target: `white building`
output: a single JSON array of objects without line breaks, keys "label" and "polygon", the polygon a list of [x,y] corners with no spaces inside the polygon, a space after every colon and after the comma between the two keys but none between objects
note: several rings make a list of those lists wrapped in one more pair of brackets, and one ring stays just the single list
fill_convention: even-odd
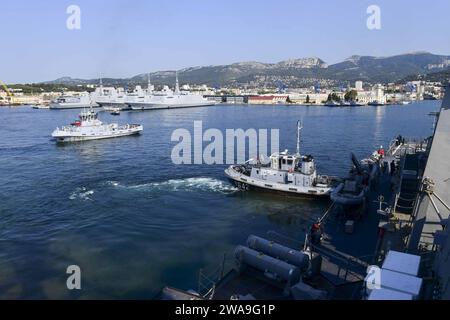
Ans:
[{"label": "white building", "polygon": [[377,102],[383,104],[387,103],[386,96],[384,93],[384,88],[381,84],[377,84],[373,87],[372,88],[371,94],[372,96],[372,100],[369,102]]},{"label": "white building", "polygon": [[370,91],[358,91],[358,92],[357,96],[356,101],[361,104],[367,104],[372,101],[372,92]]},{"label": "white building", "polygon": [[293,94],[289,94],[289,99],[292,103],[303,104],[314,104],[318,105],[322,104],[326,101],[328,97],[328,93],[295,93]]},{"label": "white building", "polygon": [[359,91],[363,91],[363,82],[361,81],[356,81],[355,84],[355,90]]}]

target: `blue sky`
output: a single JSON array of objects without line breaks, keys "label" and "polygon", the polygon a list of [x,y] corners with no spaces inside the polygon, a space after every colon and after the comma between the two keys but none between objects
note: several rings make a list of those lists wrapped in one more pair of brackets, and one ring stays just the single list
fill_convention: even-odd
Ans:
[{"label": "blue sky", "polygon": [[[225,64],[242,61],[276,62],[284,59],[314,56],[321,58],[330,64],[340,61],[354,54],[384,56],[416,51],[427,51],[438,54],[450,54],[450,43],[448,33],[450,29],[450,0],[421,1],[413,0],[368,1],[364,0],[279,0],[275,1],[251,0],[89,0],[45,0],[37,1],[21,0],[5,1],[0,4],[0,26],[3,34],[0,49],[0,80],[9,83],[46,81],[65,76],[84,78],[113,77],[126,77],[150,71],[178,69],[191,66]],[[66,25],[66,7],[76,3],[81,9],[81,30],[67,30]],[[366,10],[371,3],[381,7],[381,30],[369,30],[366,26],[367,15]]]}]

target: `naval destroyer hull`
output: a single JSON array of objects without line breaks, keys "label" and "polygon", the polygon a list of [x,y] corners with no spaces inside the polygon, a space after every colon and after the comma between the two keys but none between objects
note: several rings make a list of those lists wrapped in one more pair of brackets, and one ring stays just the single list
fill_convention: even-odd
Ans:
[{"label": "naval destroyer hull", "polygon": [[128,105],[123,102],[97,102],[98,105],[106,110],[114,109],[118,108],[121,110],[128,110],[132,109]]},{"label": "naval destroyer hull", "polygon": [[154,104],[138,103],[130,104],[131,109],[134,110],[149,110],[168,109],[185,108],[202,107],[211,106],[215,105],[215,101],[208,102],[191,104]]},{"label": "naval destroyer hull", "polygon": [[94,108],[101,107],[98,105],[92,105],[92,106],[89,104],[69,104],[65,105],[57,104],[50,104],[49,109],[57,110],[66,109],[81,109],[93,107]]}]

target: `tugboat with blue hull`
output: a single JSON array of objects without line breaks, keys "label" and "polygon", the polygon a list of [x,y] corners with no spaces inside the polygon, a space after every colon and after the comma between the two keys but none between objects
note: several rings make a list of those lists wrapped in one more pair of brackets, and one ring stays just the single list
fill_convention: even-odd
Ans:
[{"label": "tugboat with blue hull", "polygon": [[295,195],[319,197],[328,197],[333,188],[334,178],[327,176],[317,174],[313,155],[300,155],[300,132],[302,127],[299,121],[297,124],[297,152],[289,155],[288,150],[279,153],[275,153],[270,156],[270,162],[266,164],[261,163],[258,159],[255,164],[252,159],[241,165],[232,165],[224,171],[227,176],[235,186],[242,190],[261,190],[286,193],[286,194]]}]

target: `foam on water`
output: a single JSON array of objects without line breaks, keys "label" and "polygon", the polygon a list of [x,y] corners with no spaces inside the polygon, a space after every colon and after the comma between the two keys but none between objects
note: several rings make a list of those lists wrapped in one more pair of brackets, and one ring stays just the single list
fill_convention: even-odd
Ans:
[{"label": "foam on water", "polygon": [[120,186],[120,183],[116,181],[108,181],[104,184],[108,186],[116,187]]},{"label": "foam on water", "polygon": [[80,199],[81,200],[92,200],[92,198],[90,196],[94,194],[94,190],[87,190],[87,188],[85,187],[80,187],[78,188],[77,188],[70,194],[69,199],[72,200]]},{"label": "foam on water", "polygon": [[116,181],[108,181],[106,184],[113,187],[124,188],[131,190],[156,191],[165,191],[174,192],[181,191],[194,192],[198,191],[209,192],[216,192],[226,194],[238,191],[238,189],[228,183],[218,179],[203,177],[192,177],[194,178],[178,179],[172,179],[164,181],[133,185],[123,185]]}]

